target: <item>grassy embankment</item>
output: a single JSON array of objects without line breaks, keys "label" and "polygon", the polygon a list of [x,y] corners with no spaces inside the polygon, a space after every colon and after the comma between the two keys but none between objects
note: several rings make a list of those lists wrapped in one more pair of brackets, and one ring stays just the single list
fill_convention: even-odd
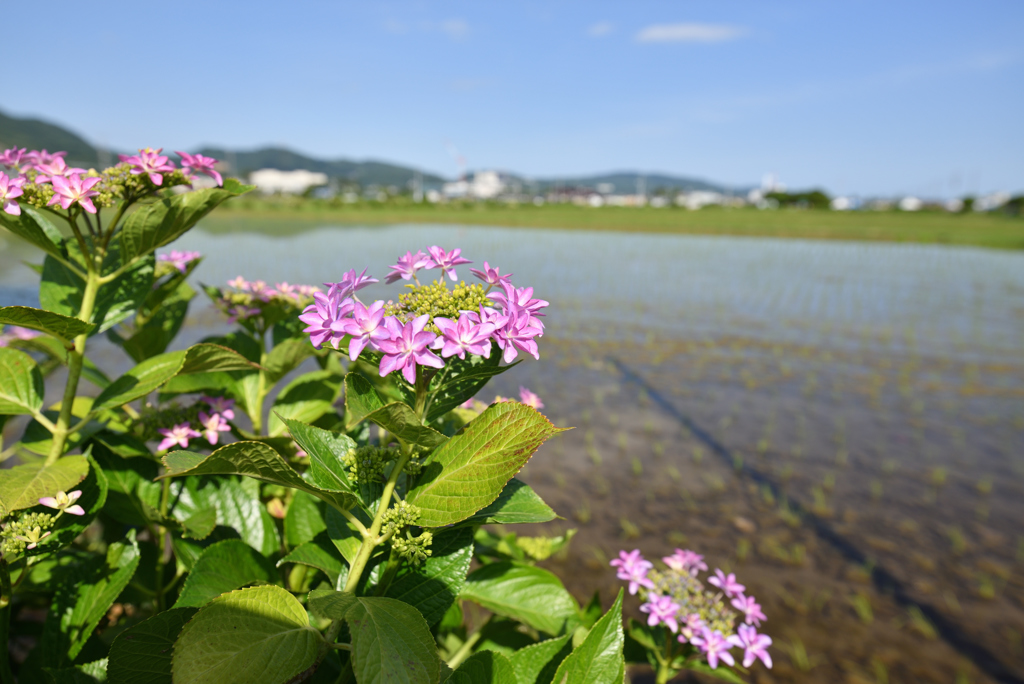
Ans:
[{"label": "grassy embankment", "polygon": [[931,243],[1024,250],[1024,219],[995,214],[927,212],[840,212],[808,210],[704,209],[695,212],[676,208],[590,208],[571,205],[519,206],[489,205],[367,205],[335,206],[317,201],[243,198],[220,209],[203,223],[205,228],[218,232],[240,229],[269,233],[300,231],[323,225],[424,223],[463,224],[656,233],[750,236]]}]

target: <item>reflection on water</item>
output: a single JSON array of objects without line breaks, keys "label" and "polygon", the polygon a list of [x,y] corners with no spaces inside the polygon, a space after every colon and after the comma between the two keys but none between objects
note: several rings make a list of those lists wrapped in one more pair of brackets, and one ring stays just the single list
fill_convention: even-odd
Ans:
[{"label": "reflection on water", "polygon": [[[520,383],[540,392],[555,423],[578,426],[544,449],[523,475],[566,519],[545,529],[581,528],[569,554],[550,563],[581,598],[600,588],[607,604],[616,583],[606,561],[623,545],[657,557],[682,544],[707,553],[709,561],[738,572],[765,607],[777,648],[772,680],[757,672],[754,681],[875,682],[1019,681],[1024,675],[1024,351],[1024,256],[1012,253],[930,246],[570,232],[445,226],[400,226],[364,228],[325,228],[287,237],[193,231],[174,246],[207,254],[198,277],[217,285],[239,274],[251,279],[314,283],[336,280],[345,269],[366,267],[379,278],[405,249],[458,246],[477,264],[486,259],[551,301],[541,358],[497,379],[491,392],[514,396]],[[16,263],[34,254],[7,245],[0,248],[0,304],[31,299],[32,272]],[[189,342],[221,325],[208,310],[184,333]],[[822,535],[822,525],[843,540],[852,553]],[[397,287],[367,292],[368,296],[396,297]],[[896,583],[878,583],[880,570]]]}]

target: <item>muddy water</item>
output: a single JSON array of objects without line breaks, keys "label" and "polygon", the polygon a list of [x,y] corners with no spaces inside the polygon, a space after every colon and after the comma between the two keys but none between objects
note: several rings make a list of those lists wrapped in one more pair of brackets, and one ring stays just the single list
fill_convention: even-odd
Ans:
[{"label": "muddy water", "polygon": [[[618,235],[465,227],[403,226],[388,228],[327,228],[284,238],[245,233],[191,233],[176,246],[209,254],[198,275],[216,284],[239,274],[270,281],[323,282],[364,264],[380,276],[401,250],[436,244],[462,247],[467,258],[499,265],[551,302],[540,362],[531,361],[495,381],[483,396],[514,395],[522,384],[540,393],[554,422],[577,427],[541,449],[522,475],[566,520],[539,527],[548,531],[580,529],[567,554],[547,562],[582,600],[599,588],[607,605],[618,586],[607,562],[621,548],[638,548],[655,558],[681,545],[705,554],[709,563],[735,573],[764,606],[775,647],[775,669],[754,668],[757,682],[990,682],[1024,680],[1024,256],[976,249],[749,239]],[[30,273],[14,262],[23,255],[9,246],[0,249],[0,304],[32,297]],[[221,324],[205,311],[183,333],[182,343],[193,341]],[[380,289],[370,296],[394,297],[396,291]]]}]

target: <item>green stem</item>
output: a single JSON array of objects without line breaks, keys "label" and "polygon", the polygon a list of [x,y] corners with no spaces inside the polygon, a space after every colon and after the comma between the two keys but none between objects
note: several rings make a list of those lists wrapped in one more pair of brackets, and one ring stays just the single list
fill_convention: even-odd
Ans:
[{"label": "green stem", "polygon": [[[154,585],[157,608],[157,612],[165,611],[165,594],[167,589],[174,585],[174,581],[165,586],[163,577],[166,564],[168,560],[166,556],[167,530],[166,526],[160,525],[158,529],[158,534],[155,540],[158,546],[157,550],[156,573]],[[163,479],[159,510],[161,518],[166,518],[170,496],[170,478]]]},{"label": "green stem", "polygon": [[[87,332],[75,337],[73,346],[68,352],[68,375],[59,416],[52,432],[52,446],[45,462],[47,466],[52,465],[63,454],[68,436],[74,402],[83,366],[86,342],[88,337]],[[87,322],[91,320],[100,283],[98,273],[91,267],[86,278],[85,288],[78,318]]]},{"label": "green stem", "polygon": [[448,666],[454,670],[470,655],[473,648],[482,636],[482,628],[468,636],[466,640],[447,662]]},{"label": "green stem", "polygon": [[10,625],[12,591],[9,572],[6,560],[0,558],[0,684],[14,684],[14,677],[10,667],[8,646]]}]

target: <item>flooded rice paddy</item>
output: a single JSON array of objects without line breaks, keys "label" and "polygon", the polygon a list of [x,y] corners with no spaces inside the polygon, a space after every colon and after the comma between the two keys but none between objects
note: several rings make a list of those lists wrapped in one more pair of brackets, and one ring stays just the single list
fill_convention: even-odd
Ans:
[{"label": "flooded rice paddy", "polygon": [[[554,423],[577,427],[546,445],[521,474],[564,518],[531,532],[579,529],[568,552],[545,563],[583,600],[599,589],[607,606],[618,586],[607,562],[621,548],[637,548],[655,558],[681,545],[705,554],[709,563],[735,573],[764,606],[777,666],[752,672],[754,682],[1022,682],[1024,672],[1024,254],[964,248],[762,239],[640,235],[440,226],[398,226],[366,228],[320,228],[285,237],[194,231],[174,246],[208,254],[198,273],[201,281],[219,284],[239,274],[269,281],[321,283],[367,265],[378,278],[402,251],[434,245],[462,247],[464,257],[502,267],[550,302],[540,358],[496,379],[481,398],[516,395],[520,384],[539,392]],[[16,263],[35,254],[10,242],[0,246],[0,304],[33,303],[32,272]],[[194,321],[183,333],[182,346],[225,326],[196,300]],[[396,289],[378,288],[367,296],[395,297]]]}]

